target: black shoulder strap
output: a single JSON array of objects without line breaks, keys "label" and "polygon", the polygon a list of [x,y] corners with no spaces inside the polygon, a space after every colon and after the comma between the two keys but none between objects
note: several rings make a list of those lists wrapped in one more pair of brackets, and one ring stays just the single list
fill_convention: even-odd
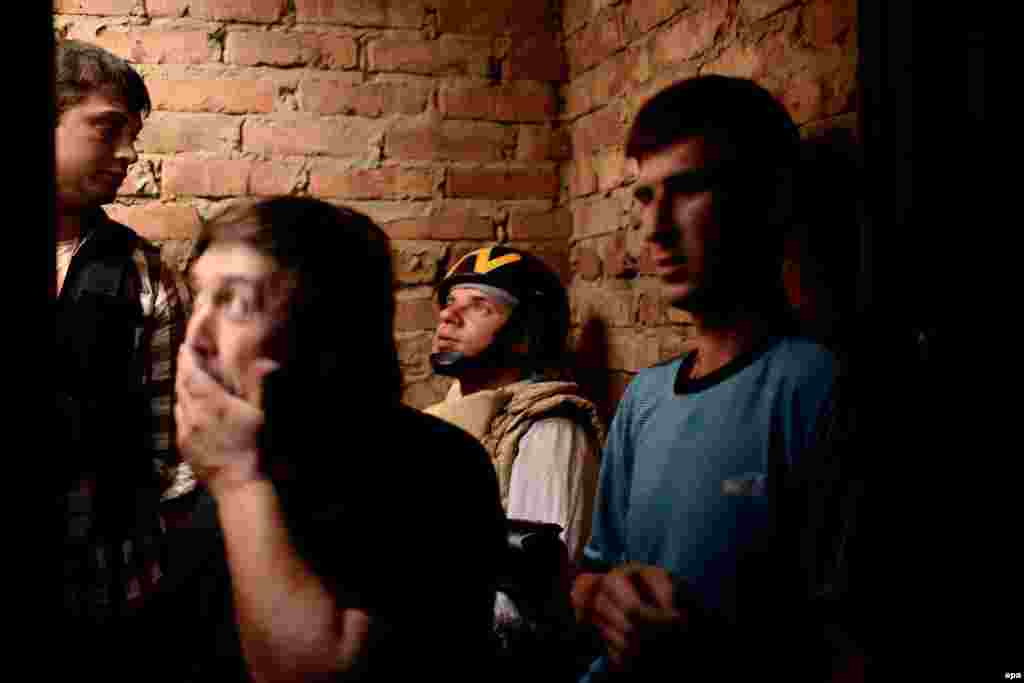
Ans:
[{"label": "black shoulder strap", "polygon": [[[112,388],[110,382],[101,379],[126,378],[136,374],[136,347],[142,330],[143,312],[133,254],[140,238],[129,228],[99,217],[70,263],[64,285],[57,300],[57,321],[56,330],[59,365],[64,369],[59,373],[66,391],[76,396],[91,395],[105,387]],[[125,388],[118,380],[119,391]]]},{"label": "black shoulder strap", "polygon": [[73,260],[62,291],[71,301],[78,301],[85,292],[106,296],[117,297],[127,293],[125,289],[129,273],[134,267],[132,256],[139,238],[132,230],[112,221],[101,221],[87,239]]}]

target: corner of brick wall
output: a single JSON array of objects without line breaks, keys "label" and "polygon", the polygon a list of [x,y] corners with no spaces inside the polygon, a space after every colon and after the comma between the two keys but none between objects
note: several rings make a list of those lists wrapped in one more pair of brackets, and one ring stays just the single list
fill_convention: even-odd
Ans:
[{"label": "corner of brick wall", "polygon": [[751,76],[780,98],[808,136],[834,126],[856,128],[856,1],[850,0],[424,0],[327,3],[317,0],[55,0],[54,25],[58,34],[99,44],[128,59],[143,76],[155,106],[138,141],[140,156],[110,213],[164,246],[170,261],[182,266],[202,218],[237,198],[294,193],[352,205],[376,219],[392,238],[398,284],[396,328],[409,402],[419,407],[442,398],[449,382],[431,374],[426,358],[434,316],[430,290],[448,263],[478,245],[500,241],[531,247],[562,273],[571,291],[580,376],[609,413],[634,372],[683,350],[689,329],[685,317],[662,305],[636,231],[630,189],[636,170],[622,150],[630,119],[646,98],[679,78],[706,72]]},{"label": "corner of brick wall", "polygon": [[364,0],[358,3],[282,0],[54,0],[54,27],[58,35],[96,43],[129,60],[145,80],[154,104],[138,142],[139,159],[108,212],[164,247],[168,260],[182,268],[201,221],[225,203],[244,197],[303,195],[354,206],[374,218],[391,237],[398,285],[396,329],[409,403],[420,407],[442,398],[449,382],[431,374],[426,358],[435,317],[430,290],[451,259],[481,244],[504,241],[532,246],[569,276],[570,213],[558,206],[561,178],[558,165],[567,158],[568,142],[561,135],[559,89],[569,77],[560,38],[561,8],[555,0]]}]

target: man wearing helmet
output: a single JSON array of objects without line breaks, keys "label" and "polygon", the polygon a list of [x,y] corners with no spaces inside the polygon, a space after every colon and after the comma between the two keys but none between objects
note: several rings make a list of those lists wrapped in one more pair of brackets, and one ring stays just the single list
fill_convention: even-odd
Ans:
[{"label": "man wearing helmet", "polygon": [[495,630],[507,659],[502,668],[508,673],[527,661],[545,661],[549,675],[570,679],[578,672],[582,654],[569,602],[570,580],[589,535],[603,429],[593,404],[580,396],[575,383],[557,380],[570,321],[567,295],[557,276],[532,254],[500,245],[475,250],[457,261],[438,287],[439,320],[432,346],[431,363],[436,373],[456,378],[445,400],[428,408],[427,412],[465,429],[485,446],[497,471],[502,504],[510,521],[510,541],[515,537],[517,521],[559,524],[564,545],[560,561],[542,553],[529,559],[511,555],[506,561],[495,604]]},{"label": "man wearing helmet", "polygon": [[432,344],[431,363],[435,373],[456,378],[445,400],[425,410],[468,431],[485,445],[497,470],[503,505],[509,518],[559,524],[572,561],[578,560],[588,536],[603,429],[593,404],[580,396],[575,383],[556,380],[570,321],[567,295],[556,274],[530,253],[500,245],[479,249],[464,256],[452,267],[438,287],[439,321]]}]

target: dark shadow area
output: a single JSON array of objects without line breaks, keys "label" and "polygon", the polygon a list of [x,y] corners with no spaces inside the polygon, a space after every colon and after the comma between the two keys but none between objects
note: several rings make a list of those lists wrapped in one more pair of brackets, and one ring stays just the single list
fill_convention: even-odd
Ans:
[{"label": "dark shadow area", "polygon": [[608,364],[608,347],[607,324],[598,317],[591,317],[584,322],[574,351],[571,357],[572,364],[571,371],[573,379],[579,384],[581,395],[594,402],[605,425],[609,425],[618,397],[612,395]]},{"label": "dark shadow area", "polygon": [[845,129],[833,129],[803,142],[803,166],[798,181],[797,216],[787,236],[785,250],[784,283],[794,314],[804,333],[821,341],[838,351],[852,332],[850,328],[855,322],[858,305],[858,277],[861,261],[864,189],[860,149],[852,132]]}]

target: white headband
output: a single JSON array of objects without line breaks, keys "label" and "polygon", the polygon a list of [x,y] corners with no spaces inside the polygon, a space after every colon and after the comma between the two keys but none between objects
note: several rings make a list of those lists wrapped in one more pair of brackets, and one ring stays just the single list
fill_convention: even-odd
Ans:
[{"label": "white headband", "polygon": [[478,291],[512,308],[518,307],[520,300],[506,290],[489,285],[477,283],[461,283],[452,287],[452,290],[461,289],[470,289]]}]

